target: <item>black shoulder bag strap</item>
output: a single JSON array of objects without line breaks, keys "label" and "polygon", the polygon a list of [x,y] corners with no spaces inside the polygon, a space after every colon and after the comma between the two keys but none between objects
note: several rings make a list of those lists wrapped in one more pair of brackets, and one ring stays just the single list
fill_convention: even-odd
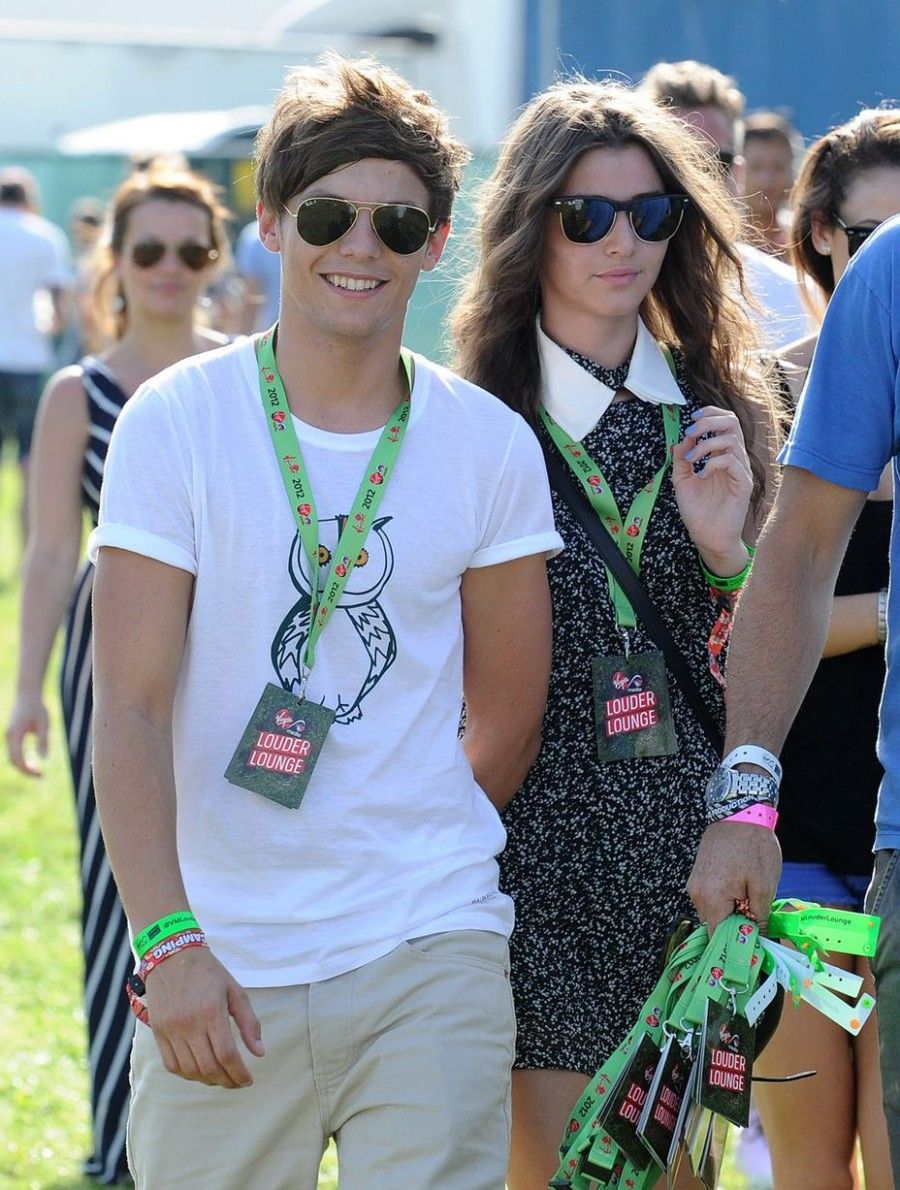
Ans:
[{"label": "black shoulder bag strap", "polygon": [[643,586],[608,531],[587,503],[567,468],[552,445],[542,440],[550,484],[568,505],[625,594],[655,643],[663,653],[666,664],[678,683],[697,720],[710,742],[721,757],[724,743],[722,734],[705,704],[696,683],[678,646]]}]

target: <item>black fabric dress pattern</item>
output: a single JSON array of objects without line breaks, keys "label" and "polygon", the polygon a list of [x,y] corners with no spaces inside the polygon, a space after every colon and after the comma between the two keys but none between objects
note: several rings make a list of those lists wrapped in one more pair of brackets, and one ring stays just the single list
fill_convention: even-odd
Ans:
[{"label": "black fabric dress pattern", "polygon": [[[104,1184],[114,1183],[126,1171],[125,1136],[129,1095],[129,1065],[134,1023],[124,992],[124,982],[133,967],[127,925],[105,850],[96,809],[91,762],[92,740],[92,633],[91,600],[94,566],[86,561],[77,578],[67,620],[61,678],[63,715],[76,801],[76,811],[80,840],[85,996],[88,1036],[93,1152],[85,1164],[85,1172]],[[103,470],[112,428],[127,398],[103,362],[87,356],[81,363],[89,417],[89,437],[82,470],[82,499],[95,525],[98,514]]]},{"label": "black fabric dress pattern", "polygon": [[[593,1074],[620,1041],[657,978],[662,948],[676,917],[690,911],[685,886],[705,824],[703,787],[719,759],[670,674],[668,681],[678,745],[676,755],[603,764],[597,761],[591,669],[593,657],[623,652],[602,561],[566,504],[553,492],[554,512],[566,549],[549,563],[554,629],[553,663],[541,754],[504,814],[509,840],[500,861],[502,888],[516,900],[516,926],[511,940],[512,978],[518,1023],[517,1068],[559,1068]],[[708,667],[707,640],[717,615],[696,551],[680,518],[670,472],[665,478],[645,536],[640,577],[675,638],[716,723],[724,727],[723,692]],[[655,473],[666,457],[661,407],[635,398],[612,403],[582,443],[603,472],[623,515],[637,492]],[[681,410],[682,436],[700,402],[690,388],[676,351],[677,381],[687,403]],[[623,372],[610,373],[570,352],[575,359],[611,387],[621,387]],[[655,649],[641,623],[631,632],[633,654]]]}]

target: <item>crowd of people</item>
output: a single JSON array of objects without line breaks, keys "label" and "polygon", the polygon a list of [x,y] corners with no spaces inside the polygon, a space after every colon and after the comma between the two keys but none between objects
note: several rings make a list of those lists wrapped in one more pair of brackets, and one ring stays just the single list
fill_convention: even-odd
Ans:
[{"label": "crowd of people", "polygon": [[[161,159],[133,168],[106,205],[84,199],[72,212],[72,243],[39,216],[34,182],[21,170],[0,172],[0,418],[27,470],[19,673],[6,739],[12,764],[37,777],[49,730],[43,690],[55,635],[66,624],[60,690],[79,823],[93,1149],[84,1170],[104,1185],[133,1178],[139,1187],[314,1187],[324,1147],[335,1138],[343,1185],[545,1190],[571,1106],[623,1036],[652,986],[672,927],[695,913],[710,929],[737,906],[763,923],[776,895],[883,915],[875,972],[882,1049],[872,1026],[854,1040],[806,1007],[786,1011],[756,1070],[774,1078],[814,1065],[818,1078],[755,1088],[776,1189],[854,1186],[858,1141],[868,1190],[891,1186],[900,1163],[897,720],[890,674],[878,722],[893,604],[888,598],[900,343],[900,108],[867,109],[808,148],[780,112],[749,114],[736,81],[699,62],[657,63],[637,86],[574,77],[537,94],[512,124],[480,194],[472,262],[448,321],[452,371],[400,346],[408,302],[419,275],[439,267],[468,154],[433,101],[386,67],[332,56],[293,72],[256,144],[257,216],[231,246],[218,190],[181,160]],[[678,668],[603,560],[606,546],[621,550],[673,643]],[[617,694],[637,690],[654,714],[624,722]],[[83,516],[94,528],[82,562]]]}]

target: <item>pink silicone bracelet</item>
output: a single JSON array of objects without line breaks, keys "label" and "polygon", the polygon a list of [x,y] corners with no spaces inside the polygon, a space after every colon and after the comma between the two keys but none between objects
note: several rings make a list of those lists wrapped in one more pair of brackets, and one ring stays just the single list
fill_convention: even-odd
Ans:
[{"label": "pink silicone bracelet", "polygon": [[774,831],[778,818],[778,811],[770,805],[763,803],[756,803],[722,820],[727,822],[738,823],[748,823],[766,828]]}]

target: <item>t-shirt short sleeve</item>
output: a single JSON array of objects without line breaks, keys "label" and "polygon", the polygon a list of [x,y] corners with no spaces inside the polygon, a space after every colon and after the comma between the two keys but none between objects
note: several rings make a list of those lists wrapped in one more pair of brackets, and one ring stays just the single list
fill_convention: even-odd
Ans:
[{"label": "t-shirt short sleeve", "polygon": [[172,409],[153,389],[143,388],[127,403],[114,428],[105,465],[98,526],[91,534],[88,545],[89,555],[94,562],[100,549],[107,546],[127,550],[195,574],[197,570],[197,552],[191,496],[191,466],[184,435],[177,432]]},{"label": "t-shirt short sleeve", "polygon": [[884,467],[895,453],[897,412],[898,360],[890,309],[893,300],[894,274],[900,262],[900,222],[870,242],[853,261],[834,292],[822,327],[809,376],[788,441],[779,457],[782,463],[801,468],[837,485],[861,491],[875,490]]},{"label": "t-shirt short sleeve", "polygon": [[484,524],[481,540],[469,563],[470,568],[486,567],[538,553],[553,556],[561,551],[563,543],[554,526],[552,507],[544,459],[535,435],[522,419],[517,419]]}]

